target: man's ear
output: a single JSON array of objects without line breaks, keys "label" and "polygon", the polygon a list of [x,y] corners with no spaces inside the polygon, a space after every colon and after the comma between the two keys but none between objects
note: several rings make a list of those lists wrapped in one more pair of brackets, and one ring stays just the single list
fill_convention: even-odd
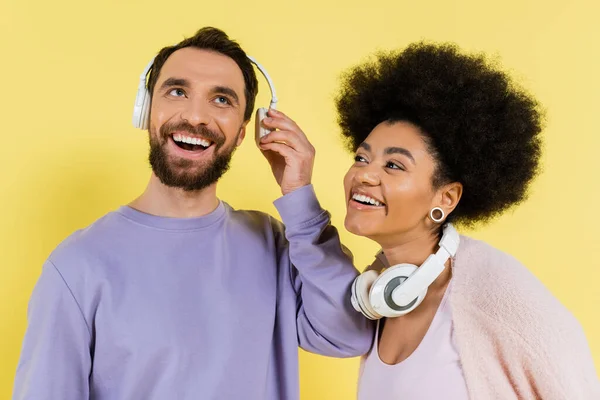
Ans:
[{"label": "man's ear", "polygon": [[246,133],[246,129],[248,122],[247,120],[241,127],[238,136],[236,144],[236,147],[239,147],[242,143],[245,137]]}]

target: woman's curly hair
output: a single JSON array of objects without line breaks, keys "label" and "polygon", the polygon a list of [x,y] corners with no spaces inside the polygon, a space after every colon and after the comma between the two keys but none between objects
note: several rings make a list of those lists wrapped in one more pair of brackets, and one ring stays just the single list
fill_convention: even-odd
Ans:
[{"label": "woman's curly hair", "polygon": [[528,186],[537,173],[541,151],[540,133],[543,127],[543,115],[536,100],[481,54],[463,54],[455,44],[432,44],[420,42],[412,44],[402,51],[378,53],[375,59],[354,67],[342,75],[342,87],[336,99],[338,122],[350,150],[355,151],[375,127],[382,122],[407,121],[419,127],[433,157],[437,164],[432,183],[434,187],[456,181],[463,184],[463,196],[448,220],[467,225],[486,221],[525,199]]}]

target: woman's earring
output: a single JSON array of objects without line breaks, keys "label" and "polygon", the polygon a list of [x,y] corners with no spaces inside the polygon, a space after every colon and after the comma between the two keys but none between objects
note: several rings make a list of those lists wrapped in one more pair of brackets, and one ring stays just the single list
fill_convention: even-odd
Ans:
[{"label": "woman's earring", "polygon": [[[441,223],[444,219],[445,218],[445,214],[444,210],[439,207],[436,207],[432,208],[429,215],[431,219],[432,220],[437,223]],[[439,217],[436,218],[434,215],[434,212],[438,212],[439,213]]]}]

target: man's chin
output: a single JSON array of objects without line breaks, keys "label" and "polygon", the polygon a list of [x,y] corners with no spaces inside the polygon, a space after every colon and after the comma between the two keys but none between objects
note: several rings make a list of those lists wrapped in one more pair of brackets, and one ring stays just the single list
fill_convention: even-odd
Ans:
[{"label": "man's chin", "polygon": [[168,187],[182,189],[186,191],[196,191],[204,189],[216,183],[229,168],[232,152],[213,156],[209,159],[201,160],[192,160],[171,155],[163,152],[161,148],[151,148],[150,155],[150,162],[153,172],[159,179],[162,184]]},{"label": "man's chin", "polygon": [[204,171],[213,163],[214,163],[214,159],[204,160],[195,160],[177,156],[178,155],[169,155],[167,158],[167,164],[169,169],[174,173],[200,174]]},{"label": "man's chin", "polygon": [[207,181],[204,177],[199,177],[195,175],[182,173],[178,174],[176,173],[172,173],[167,176],[155,174],[158,178],[162,184],[170,188],[177,189],[181,189],[187,191],[195,191],[203,189],[217,182]]}]

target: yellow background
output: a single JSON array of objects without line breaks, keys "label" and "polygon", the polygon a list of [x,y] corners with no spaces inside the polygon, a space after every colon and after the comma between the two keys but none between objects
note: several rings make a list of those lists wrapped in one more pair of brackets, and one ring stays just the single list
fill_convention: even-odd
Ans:
[{"label": "yellow background", "polygon": [[[339,72],[376,50],[399,47],[420,39],[454,41],[468,50],[481,50],[495,54],[546,105],[549,121],[545,136],[544,172],[533,186],[530,201],[489,225],[470,234],[511,253],[527,265],[576,316],[585,329],[596,364],[600,368],[600,242],[598,230],[599,210],[600,135],[598,120],[600,116],[600,3],[593,1],[510,0],[501,2],[461,1],[251,1],[65,0],[51,1],[0,0],[0,183],[0,398],[9,398],[26,323],[26,305],[44,259],[64,237],[141,193],[149,177],[146,134],[131,127],[131,111],[141,70],[160,47],[177,42],[206,24],[222,28],[270,71],[280,97],[280,107],[298,122],[317,148],[314,183],[323,205],[330,210],[346,244],[354,251],[359,268],[369,263],[376,249],[374,243],[345,233],[342,223],[345,211],[341,180],[351,160],[340,144],[333,105]],[[219,194],[233,206],[275,212],[271,202],[280,194],[267,165],[249,137],[235,155],[231,170],[221,183]],[[349,399],[354,397],[358,360],[337,360],[301,353],[301,387],[303,399]],[[268,106],[268,88],[261,76],[258,106]]]}]

